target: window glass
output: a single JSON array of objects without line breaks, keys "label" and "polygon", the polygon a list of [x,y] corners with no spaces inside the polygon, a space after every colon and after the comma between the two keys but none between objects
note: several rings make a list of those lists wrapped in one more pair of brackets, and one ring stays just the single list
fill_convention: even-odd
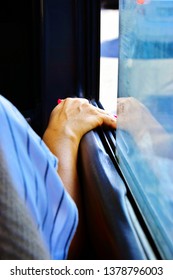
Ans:
[{"label": "window glass", "polygon": [[120,19],[120,36],[119,69],[118,93],[117,106],[118,114],[117,147],[116,154],[121,168],[129,186],[160,252],[162,258],[169,259],[173,259],[173,0],[122,0],[119,7]]},{"label": "window glass", "polygon": [[119,32],[119,18],[118,1],[114,0],[103,0],[101,8],[101,21],[100,36],[101,40],[100,51],[100,89],[99,98],[101,102],[105,109],[113,113],[116,113],[116,105],[117,91],[118,69],[118,60],[119,40],[118,36]]}]

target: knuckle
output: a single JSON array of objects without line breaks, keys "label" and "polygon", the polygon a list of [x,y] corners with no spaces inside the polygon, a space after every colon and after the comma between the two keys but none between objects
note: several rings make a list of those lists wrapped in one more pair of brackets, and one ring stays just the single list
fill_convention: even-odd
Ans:
[{"label": "knuckle", "polygon": [[99,115],[97,115],[97,122],[98,126],[101,126],[103,123],[103,117],[102,117]]}]

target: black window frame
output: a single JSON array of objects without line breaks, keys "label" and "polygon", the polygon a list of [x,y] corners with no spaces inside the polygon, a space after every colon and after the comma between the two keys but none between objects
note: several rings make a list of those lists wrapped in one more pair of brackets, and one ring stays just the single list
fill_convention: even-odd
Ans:
[{"label": "black window frame", "polygon": [[100,1],[84,0],[70,0],[66,1],[48,0],[42,0],[41,3],[42,9],[41,28],[42,40],[41,38],[42,66],[42,77],[41,81],[42,89],[43,118],[44,126],[43,131],[46,126],[51,111],[56,104],[57,98],[75,97],[73,96],[99,100],[99,81],[100,41]]}]

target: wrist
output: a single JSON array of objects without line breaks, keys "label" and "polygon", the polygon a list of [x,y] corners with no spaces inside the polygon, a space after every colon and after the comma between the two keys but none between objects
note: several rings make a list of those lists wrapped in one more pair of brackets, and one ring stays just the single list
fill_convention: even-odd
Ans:
[{"label": "wrist", "polygon": [[78,138],[76,136],[71,130],[67,128],[59,129],[52,129],[48,127],[45,132],[43,136],[43,140],[49,148],[56,156],[60,153],[61,149],[61,147],[68,149],[72,150],[72,151],[76,152],[78,151],[79,143],[80,142]]}]

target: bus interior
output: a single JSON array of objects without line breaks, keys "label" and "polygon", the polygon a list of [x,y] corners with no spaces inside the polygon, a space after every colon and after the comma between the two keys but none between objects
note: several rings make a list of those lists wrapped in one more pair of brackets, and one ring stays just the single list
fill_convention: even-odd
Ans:
[{"label": "bus interior", "polygon": [[[87,241],[83,255],[83,259],[118,260],[152,260],[173,259],[173,220],[172,215],[173,205],[172,146],[171,142],[173,129],[172,115],[173,111],[172,99],[173,91],[173,1],[141,0],[99,0],[95,1],[89,0],[38,0],[23,0],[13,1],[8,0],[0,2],[0,32],[1,36],[0,51],[0,93],[7,98],[19,109],[38,135],[42,136],[43,132],[47,125],[50,113],[56,105],[57,99],[63,99],[67,97],[77,97],[86,98],[95,106],[106,109],[117,115],[117,101],[128,97],[131,105],[141,104],[146,107],[153,121],[156,119],[159,126],[163,128],[169,139],[169,144],[164,144],[164,137],[155,126],[149,129],[152,124],[149,119],[145,120],[140,110],[135,107],[127,112],[126,130],[122,129],[117,120],[117,127],[116,131],[99,128],[86,134],[81,141],[79,150],[78,167],[85,209],[85,222],[87,226]],[[155,150],[159,138],[163,149]],[[141,128],[143,134],[137,135]]]}]

